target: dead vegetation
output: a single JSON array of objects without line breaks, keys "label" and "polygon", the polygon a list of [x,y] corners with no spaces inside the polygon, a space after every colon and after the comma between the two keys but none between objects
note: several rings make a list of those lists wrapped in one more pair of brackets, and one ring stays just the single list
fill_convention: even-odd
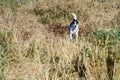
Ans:
[{"label": "dead vegetation", "polygon": [[[16,7],[12,10],[9,8],[4,6],[0,7],[0,80],[11,80],[15,79],[26,80],[62,80],[60,79],[67,80],[77,80],[81,79],[92,80],[106,80],[109,78],[113,78],[116,80],[120,79],[119,72],[120,74],[120,57],[119,53],[120,43],[117,37],[110,39],[111,34],[115,35],[119,35],[119,21],[120,15],[119,4],[119,0],[73,0],[75,1],[68,0],[67,2],[62,0],[42,0],[34,1],[35,0],[22,4],[22,3],[17,7],[13,6],[11,7]],[[78,17],[80,30],[79,35],[79,39],[78,43],[70,42],[69,40],[67,27],[72,19],[70,15],[71,12],[75,12]],[[111,46],[111,42],[116,42],[117,40],[117,44],[113,45],[111,49],[113,53],[115,53],[113,61],[115,63],[110,64],[109,61],[111,60],[106,61],[107,57],[110,59],[112,58],[108,57],[109,52],[108,47]],[[114,67],[112,69],[113,72],[109,73],[110,66]],[[74,7],[73,4],[77,4]],[[113,77],[109,77],[111,74]]]}]

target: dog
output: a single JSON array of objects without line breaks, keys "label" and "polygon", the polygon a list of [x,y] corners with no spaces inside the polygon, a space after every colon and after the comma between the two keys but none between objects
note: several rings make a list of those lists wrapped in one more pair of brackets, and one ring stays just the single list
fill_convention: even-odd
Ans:
[{"label": "dog", "polygon": [[73,35],[75,35],[76,39],[77,42],[78,40],[78,31],[79,33],[78,21],[76,15],[73,13],[70,14],[73,16],[73,20],[72,21],[68,27],[70,38],[71,41],[73,39]]}]

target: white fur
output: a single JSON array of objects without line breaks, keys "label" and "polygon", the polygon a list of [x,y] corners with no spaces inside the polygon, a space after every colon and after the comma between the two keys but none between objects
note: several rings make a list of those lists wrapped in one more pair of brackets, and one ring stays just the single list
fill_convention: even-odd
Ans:
[{"label": "white fur", "polygon": [[71,13],[74,19],[77,20],[77,18],[75,14],[73,13]]}]

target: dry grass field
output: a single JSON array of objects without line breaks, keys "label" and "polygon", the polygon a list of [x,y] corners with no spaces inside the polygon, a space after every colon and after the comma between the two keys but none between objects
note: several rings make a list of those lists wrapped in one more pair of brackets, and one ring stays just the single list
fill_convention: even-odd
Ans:
[{"label": "dry grass field", "polygon": [[[120,80],[120,0],[0,0],[0,80]],[[69,14],[73,12],[76,14],[79,22],[79,27],[80,29],[79,34],[79,38],[78,42],[72,41],[69,40],[69,36],[67,28],[72,18],[73,17]]]}]

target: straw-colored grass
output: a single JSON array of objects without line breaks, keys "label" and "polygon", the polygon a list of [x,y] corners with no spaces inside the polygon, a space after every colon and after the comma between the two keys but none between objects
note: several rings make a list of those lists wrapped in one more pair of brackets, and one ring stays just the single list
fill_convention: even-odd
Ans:
[{"label": "straw-colored grass", "polygon": [[[107,63],[108,55],[110,51],[116,54],[111,54],[110,59],[114,61],[114,68],[112,68],[114,73],[113,76],[113,80],[120,80],[120,49],[120,29],[119,31],[120,23],[119,25],[120,17],[119,0],[75,0],[73,1],[69,0],[65,1],[61,0],[33,0],[16,7],[17,6],[11,6],[16,8],[12,10],[4,5],[5,6],[0,6],[0,80],[108,80],[108,75],[107,71],[109,63]],[[66,33],[61,36],[54,35],[57,34],[55,30],[51,30],[51,26],[56,27],[63,27],[67,26],[70,22],[71,17],[70,12],[74,12],[77,14],[80,28],[80,34],[79,39],[77,43],[74,41],[70,42],[68,33],[65,27]],[[84,75],[83,71],[85,73],[85,77]],[[111,48],[111,50],[108,49]]]}]

